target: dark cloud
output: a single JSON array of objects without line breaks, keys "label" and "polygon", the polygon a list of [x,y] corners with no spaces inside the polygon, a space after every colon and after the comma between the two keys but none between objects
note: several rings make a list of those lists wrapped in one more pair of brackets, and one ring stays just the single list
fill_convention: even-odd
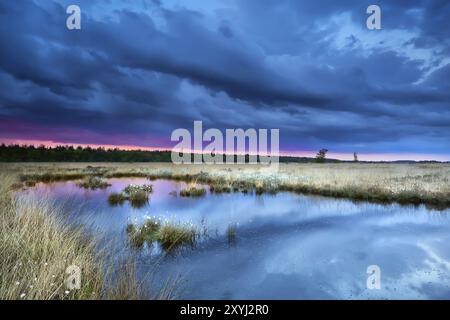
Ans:
[{"label": "dark cloud", "polygon": [[[341,151],[391,152],[395,151],[449,153],[448,143],[450,123],[449,22],[450,7],[447,1],[381,1],[383,31],[365,30],[366,8],[370,3],[350,1],[239,1],[222,3],[214,1],[191,4],[183,2],[173,5],[164,1],[74,1],[82,7],[82,30],[70,31],[65,28],[66,10],[69,1],[44,1],[4,2],[0,3],[0,35],[3,43],[0,58],[0,118],[20,120],[41,126],[85,130],[96,136],[96,141],[108,141],[108,135],[127,136],[127,144],[136,137],[134,144],[151,144],[152,137],[170,137],[170,132],[177,127],[192,127],[192,120],[202,120],[210,127],[248,127],[281,128],[283,145],[291,149],[296,145],[316,149],[324,146]],[[9,138],[19,134],[10,127],[0,129],[0,134]],[[53,140],[63,139],[65,135],[53,131]],[[89,135],[83,135],[84,143],[89,143]],[[111,141],[107,144],[121,144],[121,141]],[[151,141],[142,142],[142,137],[147,137]],[[416,144],[409,143],[410,139],[418,140]]]}]

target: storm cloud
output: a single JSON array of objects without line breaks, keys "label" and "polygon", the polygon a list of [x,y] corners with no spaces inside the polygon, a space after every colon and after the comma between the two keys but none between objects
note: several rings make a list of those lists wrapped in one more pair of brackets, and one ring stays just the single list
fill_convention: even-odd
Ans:
[{"label": "storm cloud", "polygon": [[[71,1],[5,1],[0,4],[0,34],[2,41],[0,56],[0,141],[31,140],[70,143],[171,147],[170,132],[179,127],[191,128],[194,120],[202,120],[207,127],[226,128],[280,128],[281,150],[292,153],[325,147],[336,153],[381,153],[434,154],[450,159],[450,3],[446,1],[378,1],[382,11],[382,30],[367,30],[366,25],[368,1],[352,1],[227,0],[221,1]],[[79,4],[82,14],[81,30],[68,30],[66,9],[69,4]]]}]

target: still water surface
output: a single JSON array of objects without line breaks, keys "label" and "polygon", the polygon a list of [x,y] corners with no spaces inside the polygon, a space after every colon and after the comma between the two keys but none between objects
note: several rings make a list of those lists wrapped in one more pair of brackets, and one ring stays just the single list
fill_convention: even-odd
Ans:
[{"label": "still water surface", "polygon": [[[158,217],[176,222],[189,222],[201,228],[207,227],[209,238],[200,240],[198,247],[167,256],[157,248],[140,250],[138,257],[141,275],[152,269],[154,281],[177,275],[181,276],[179,298],[196,299],[396,299],[404,298],[419,299],[450,299],[450,211],[433,211],[423,207],[355,203],[347,200],[283,193],[259,196],[239,193],[216,195],[208,193],[204,198],[184,198],[173,195],[173,191],[180,191],[185,183],[162,180],[150,181],[143,179],[110,179],[112,186],[104,190],[91,191],[78,188],[75,182],[40,184],[26,192],[33,196],[47,195],[56,201],[77,209],[73,219],[109,239],[111,249],[119,254],[135,251],[127,245],[125,228],[129,222],[141,223],[146,217]],[[153,184],[153,190],[149,203],[141,208],[132,208],[128,202],[112,208],[106,199],[111,192],[119,192],[129,184]],[[378,265],[381,270],[381,290],[367,290],[367,267],[371,265]],[[226,235],[229,225],[237,225],[236,241],[230,244]]]}]

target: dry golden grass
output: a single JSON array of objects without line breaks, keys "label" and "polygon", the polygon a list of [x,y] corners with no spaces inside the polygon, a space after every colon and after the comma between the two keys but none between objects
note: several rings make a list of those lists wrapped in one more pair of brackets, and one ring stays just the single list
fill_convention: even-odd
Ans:
[{"label": "dry golden grass", "polygon": [[[9,189],[13,181],[12,178],[3,176],[0,180],[0,210],[1,214],[0,257],[0,299],[99,299],[102,293],[103,277],[101,267],[95,253],[94,243],[83,235],[81,230],[66,227],[54,212],[57,208],[53,206],[44,199],[16,199]],[[67,277],[66,268],[71,265],[76,265],[82,269],[82,284],[79,290],[67,290],[65,283]]]},{"label": "dry golden grass", "polygon": [[383,164],[361,163],[316,164],[312,163],[302,164],[280,164],[278,171],[274,172],[263,170],[258,165],[176,165],[168,163],[29,163],[17,164],[3,164],[4,169],[23,175],[23,181],[46,181],[72,179],[97,174],[106,177],[142,177],[174,179],[207,183],[213,186],[215,190],[238,190],[247,191],[252,188],[258,193],[266,192],[289,191],[380,202],[398,202],[408,204],[417,204],[422,203],[441,208],[450,206],[450,164]]},{"label": "dry golden grass", "polygon": [[[114,177],[134,177],[163,178],[210,184],[218,192],[226,192],[230,190],[246,192],[252,189],[255,193],[289,191],[347,198],[358,200],[412,204],[424,203],[431,206],[442,208],[450,208],[450,164],[368,164],[364,163],[318,164],[281,164],[277,172],[266,171],[255,165],[186,165],[182,166],[164,163],[14,163],[0,165],[0,299],[98,299],[102,298],[139,299],[142,295],[132,267],[127,266],[113,285],[105,285],[107,273],[104,260],[96,254],[94,240],[85,236],[82,230],[67,226],[57,208],[46,199],[17,199],[11,189],[33,185],[39,181],[47,182],[80,179],[91,176]],[[82,268],[82,289],[67,292],[64,285],[65,270],[68,265],[76,265]],[[174,289],[170,285],[154,297],[170,298]]]},{"label": "dry golden grass", "polygon": [[[13,191],[16,180],[11,174],[0,174],[0,299],[31,299],[35,300],[62,299],[145,299],[149,298],[166,299],[173,298],[174,288],[168,285],[153,294],[142,288],[142,282],[138,281],[135,271],[136,266],[133,261],[123,261],[116,270],[112,262],[96,248],[97,240],[87,235],[81,227],[75,227],[67,222],[61,208],[45,198],[18,196]],[[68,290],[66,283],[68,276],[66,272],[68,266],[78,266],[81,270],[81,285],[79,289]]]}]

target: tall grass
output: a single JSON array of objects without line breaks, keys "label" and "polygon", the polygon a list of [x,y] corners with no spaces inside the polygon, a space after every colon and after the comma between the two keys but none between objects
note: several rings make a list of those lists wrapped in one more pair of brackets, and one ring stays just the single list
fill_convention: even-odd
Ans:
[{"label": "tall grass", "polygon": [[206,195],[206,189],[203,187],[198,187],[196,181],[192,181],[182,190],[180,192],[180,196],[183,197],[202,197]]},{"label": "tall grass", "polygon": [[141,300],[149,298],[148,292],[146,292],[141,283],[135,280],[138,278],[136,268],[136,263],[134,260],[119,263],[118,267],[116,271],[115,280],[108,288],[106,292],[106,296],[111,300]]},{"label": "tall grass", "polygon": [[[0,176],[0,215],[1,232],[0,239],[0,299],[97,299],[101,297],[102,293],[103,276],[100,264],[95,253],[94,242],[84,236],[80,229],[74,229],[67,226],[59,219],[54,207],[45,199],[17,199],[12,193],[10,188],[13,182],[12,177]],[[81,268],[82,272],[81,289],[69,291],[65,286],[66,268],[71,265],[75,265]]]}]

